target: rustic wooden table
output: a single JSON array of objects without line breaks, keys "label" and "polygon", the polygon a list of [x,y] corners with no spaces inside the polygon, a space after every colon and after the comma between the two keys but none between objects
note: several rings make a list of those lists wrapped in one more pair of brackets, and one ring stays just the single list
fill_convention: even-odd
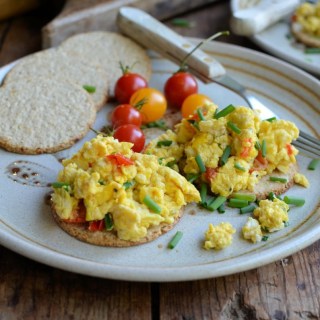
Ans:
[{"label": "rustic wooden table", "polygon": [[[0,319],[138,319],[252,319],[320,319],[320,240],[306,249],[284,259],[256,269],[224,277],[198,281],[171,283],[141,283],[118,281],[90,277],[59,270],[31,260],[0,246]],[[41,27],[52,19],[52,14],[40,10],[0,23],[0,67],[16,59],[41,48]],[[184,35],[204,38],[218,31],[228,29],[230,13],[228,0],[215,3],[181,16],[196,24],[191,28],[175,28]],[[222,40],[259,50],[247,39],[235,36],[231,36]]]}]

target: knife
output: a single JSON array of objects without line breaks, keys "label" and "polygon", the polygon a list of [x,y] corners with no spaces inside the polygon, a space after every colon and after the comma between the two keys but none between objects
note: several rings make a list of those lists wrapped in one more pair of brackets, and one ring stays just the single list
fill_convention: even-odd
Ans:
[{"label": "knife", "polygon": [[[193,49],[195,45],[160,22],[147,13],[139,9],[131,7],[123,7],[118,11],[117,22],[120,31],[142,45],[159,53],[164,57],[180,65],[183,60],[189,52]],[[226,74],[224,67],[215,59],[200,49],[198,49],[188,58],[187,63],[190,72],[206,83],[210,83],[215,82],[233,91],[242,97],[248,103],[249,107],[260,111],[264,118],[270,118],[276,116],[273,112],[262,104],[253,96],[238,82]]]}]

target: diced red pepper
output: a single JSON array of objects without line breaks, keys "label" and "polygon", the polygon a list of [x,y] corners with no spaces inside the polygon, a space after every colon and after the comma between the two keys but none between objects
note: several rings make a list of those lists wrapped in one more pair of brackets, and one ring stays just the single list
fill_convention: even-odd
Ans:
[{"label": "diced red pepper", "polygon": [[206,180],[210,182],[215,178],[217,174],[218,168],[211,168],[207,167],[206,169],[205,176]]},{"label": "diced red pepper", "polygon": [[105,222],[103,218],[102,220],[98,220],[90,221],[89,223],[88,230],[91,231],[103,231],[105,228]]},{"label": "diced red pepper", "polygon": [[244,146],[242,152],[240,153],[240,157],[244,158],[248,157],[253,146],[252,139],[253,138],[247,138],[243,140],[242,144],[247,144],[249,141],[250,145],[248,146]]},{"label": "diced red pepper", "polygon": [[86,209],[84,204],[83,201],[80,201],[78,207],[73,211],[71,215],[72,217],[69,219],[64,219],[65,222],[72,223],[85,223],[86,221]]},{"label": "diced red pepper", "polygon": [[286,146],[287,152],[289,156],[293,155],[293,146],[291,144],[287,144]]},{"label": "diced red pepper", "polygon": [[106,156],[107,159],[114,162],[117,166],[125,166],[134,165],[134,161],[133,161],[130,159],[121,154],[115,153],[116,154],[111,154]]},{"label": "diced red pepper", "polygon": [[261,171],[267,168],[268,164],[268,160],[264,157],[263,158],[262,153],[260,149],[258,152],[258,154],[254,160],[252,169],[251,167],[248,173],[252,173],[254,171]]}]

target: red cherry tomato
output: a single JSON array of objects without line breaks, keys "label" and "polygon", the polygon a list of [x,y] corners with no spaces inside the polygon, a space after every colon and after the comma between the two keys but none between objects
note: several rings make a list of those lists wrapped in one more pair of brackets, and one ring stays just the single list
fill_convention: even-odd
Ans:
[{"label": "red cherry tomato", "polygon": [[134,73],[129,72],[125,72],[117,81],[115,85],[115,97],[119,103],[129,103],[130,97],[131,97],[133,93],[142,88],[144,88],[148,87],[148,83],[147,82],[141,75]]},{"label": "red cherry tomato", "polygon": [[111,120],[113,128],[116,128],[122,125],[128,124],[132,124],[137,126],[140,127],[142,123],[142,117],[139,111],[131,105],[129,104],[121,104],[116,107],[113,111],[111,116]]},{"label": "red cherry tomato", "polygon": [[115,139],[117,139],[121,142],[130,142],[134,144],[132,148],[132,150],[136,152],[140,152],[143,150],[145,142],[145,136],[143,132],[140,128],[136,126],[131,124],[126,124],[128,125],[123,125],[119,127],[115,130],[113,135]]},{"label": "red cherry tomato", "polygon": [[172,75],[165,83],[164,92],[169,105],[177,108],[181,108],[183,101],[190,95],[198,92],[198,86],[197,81],[194,76],[187,72],[182,71],[178,71],[178,72]]}]

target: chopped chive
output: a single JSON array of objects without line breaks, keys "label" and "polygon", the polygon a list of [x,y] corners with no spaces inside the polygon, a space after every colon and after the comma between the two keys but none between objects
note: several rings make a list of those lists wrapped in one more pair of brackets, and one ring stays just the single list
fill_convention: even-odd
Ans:
[{"label": "chopped chive", "polygon": [[197,110],[197,114],[200,120],[203,121],[205,120],[204,116],[201,109],[199,107]]},{"label": "chopped chive", "polygon": [[265,139],[262,140],[261,150],[261,154],[264,159],[266,156],[266,154],[267,148]]},{"label": "chopped chive", "polygon": [[226,197],[223,196],[219,196],[213,200],[209,203],[208,202],[207,208],[212,211],[216,210],[218,208],[226,201]]},{"label": "chopped chive", "polygon": [[230,121],[228,121],[227,124],[228,127],[233,131],[238,134],[242,133],[241,132],[241,129],[234,123]]},{"label": "chopped chive", "polygon": [[163,141],[158,141],[156,145],[158,147],[166,146],[170,146],[172,143],[172,141],[170,140],[161,140]]},{"label": "chopped chive", "polygon": [[175,26],[182,27],[190,28],[191,27],[195,24],[194,23],[190,23],[188,20],[181,18],[176,18],[171,20],[171,24]]},{"label": "chopped chive", "polygon": [[190,124],[194,126],[198,131],[199,129],[199,125],[197,121],[193,119],[188,119],[190,120],[187,120]]},{"label": "chopped chive", "polygon": [[143,200],[143,202],[149,209],[155,213],[161,213],[161,207],[148,195],[146,195]]},{"label": "chopped chive", "polygon": [[177,231],[176,233],[169,243],[168,246],[169,249],[174,249],[178,243],[181,239],[183,235],[184,234],[180,231]]},{"label": "chopped chive", "polygon": [[315,170],[319,163],[320,163],[320,159],[314,159],[309,163],[308,168],[308,170]]},{"label": "chopped chive", "polygon": [[197,154],[196,158],[195,156],[195,160],[199,168],[201,173],[204,173],[206,170],[205,166],[201,157],[200,154]]},{"label": "chopped chive", "polygon": [[231,198],[228,203],[229,207],[238,208],[242,208],[248,206],[249,202],[246,200]]},{"label": "chopped chive", "polygon": [[202,183],[200,188],[200,192],[201,204],[202,204],[206,205],[207,203],[206,204],[207,192],[207,185],[206,183]]},{"label": "chopped chive", "polygon": [[238,163],[236,162],[234,165],[235,168],[241,171],[245,172],[247,170],[245,168]]},{"label": "chopped chive", "polygon": [[271,176],[269,179],[271,181],[275,182],[286,183],[288,182],[287,178],[284,178]]},{"label": "chopped chive", "polygon": [[65,182],[54,182],[50,185],[54,188],[62,188],[68,192],[69,192],[70,188],[70,184]]},{"label": "chopped chive", "polygon": [[123,186],[125,190],[126,190],[133,186],[135,183],[134,181],[128,181],[124,183],[123,182]]},{"label": "chopped chive", "polygon": [[218,119],[225,116],[229,114],[235,110],[235,107],[231,104],[229,105],[220,111],[216,113],[215,112],[214,118],[217,119]]},{"label": "chopped chive", "polygon": [[163,120],[156,120],[158,121],[150,122],[141,126],[142,129],[151,128],[159,128],[164,130],[168,129],[168,127],[165,121]]},{"label": "chopped chive", "polygon": [[304,52],[307,54],[316,54],[320,53],[320,48],[306,48]]},{"label": "chopped chive", "polygon": [[187,176],[187,180],[191,183],[192,183],[201,176],[199,175],[201,174],[188,174]]},{"label": "chopped chive", "polygon": [[261,150],[261,145],[259,141],[257,140],[255,143],[255,149],[257,150]]},{"label": "chopped chive", "polygon": [[276,197],[275,193],[274,192],[270,192],[268,196],[268,199],[273,201]]},{"label": "chopped chive", "polygon": [[283,200],[285,203],[290,204],[297,206],[303,206],[305,203],[305,199],[301,198],[293,197],[289,196],[285,196]]},{"label": "chopped chive", "polygon": [[102,179],[101,179],[97,182],[101,185],[105,185],[105,181]]},{"label": "chopped chive", "polygon": [[256,201],[256,195],[253,193],[242,193],[238,192],[240,193],[235,193],[231,195],[231,198],[242,200],[249,201],[247,202],[252,202]]},{"label": "chopped chive", "polygon": [[278,118],[274,117],[270,117],[272,118],[265,119],[265,121],[272,122],[276,120]]},{"label": "chopped chive", "polygon": [[173,161],[169,161],[166,165],[167,167],[171,168],[176,164],[176,160],[171,160]]},{"label": "chopped chive", "polygon": [[107,213],[105,216],[105,227],[107,231],[109,231],[113,229],[113,221],[112,217],[110,213]]},{"label": "chopped chive", "polygon": [[282,222],[284,223],[284,227],[288,227],[289,225],[289,221],[284,221],[286,222]]},{"label": "chopped chive", "polygon": [[225,207],[224,203],[220,205],[217,209],[220,214],[226,213],[225,212]]},{"label": "chopped chive", "polygon": [[231,151],[231,147],[229,146],[227,146],[224,150],[221,158],[220,159],[220,165],[223,166],[227,161],[230,155]]},{"label": "chopped chive", "polygon": [[240,210],[240,214],[250,213],[253,212],[256,207],[255,205],[247,205],[249,206],[241,207]]},{"label": "chopped chive", "polygon": [[88,85],[83,85],[83,88],[89,93],[95,93],[96,89],[96,87]]},{"label": "chopped chive", "polygon": [[265,235],[264,235],[261,240],[263,241],[267,241],[269,238],[269,236]]}]

